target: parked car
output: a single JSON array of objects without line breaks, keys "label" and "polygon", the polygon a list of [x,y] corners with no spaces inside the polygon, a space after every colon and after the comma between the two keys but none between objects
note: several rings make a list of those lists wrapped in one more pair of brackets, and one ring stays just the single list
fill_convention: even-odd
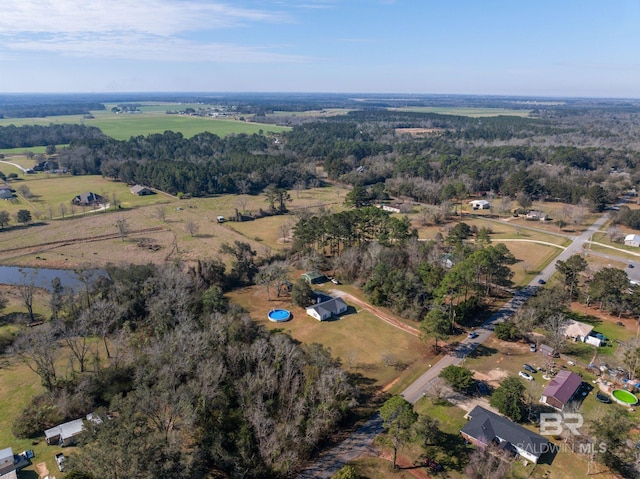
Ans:
[{"label": "parked car", "polygon": [[532,343],[529,345],[530,351],[531,352],[536,352],[536,344]]},{"label": "parked car", "polygon": [[634,265],[632,264],[628,264],[628,268],[634,268]]},{"label": "parked car", "polygon": [[474,339],[478,337],[480,335],[475,331],[471,331],[468,336],[470,339]]},{"label": "parked car", "polygon": [[55,454],[55,459],[60,472],[64,472],[65,467],[64,464],[66,458],[63,452]]},{"label": "parked car", "polygon": [[477,389],[480,394],[483,395],[487,395],[489,394],[489,390],[487,386],[487,384],[482,381],[478,381],[476,384]]},{"label": "parked car", "polygon": [[331,281],[334,284],[338,285],[341,283],[335,278],[331,278],[330,282]]},{"label": "parked car", "polygon": [[546,281],[542,279],[538,279],[538,284],[542,285],[546,284]]},{"label": "parked car", "polygon": [[528,364],[524,364],[523,367],[524,370],[531,373],[536,373],[537,371],[535,368]]},{"label": "parked car", "polygon": [[520,371],[519,374],[519,376],[527,380],[532,381],[534,378],[529,374],[523,371]]}]

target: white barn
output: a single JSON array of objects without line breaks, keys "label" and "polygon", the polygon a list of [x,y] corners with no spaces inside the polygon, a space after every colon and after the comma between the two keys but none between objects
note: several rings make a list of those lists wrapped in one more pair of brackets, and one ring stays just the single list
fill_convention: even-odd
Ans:
[{"label": "white barn", "polygon": [[624,244],[628,246],[639,247],[640,247],[640,235],[634,234],[629,234],[625,236]]},{"label": "white barn", "polygon": [[334,316],[337,316],[347,311],[348,306],[344,300],[339,297],[310,306],[306,310],[307,314],[320,321],[328,320]]}]

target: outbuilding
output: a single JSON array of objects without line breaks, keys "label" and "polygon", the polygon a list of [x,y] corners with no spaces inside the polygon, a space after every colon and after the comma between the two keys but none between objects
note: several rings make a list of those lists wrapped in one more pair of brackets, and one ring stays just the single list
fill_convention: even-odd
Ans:
[{"label": "outbuilding", "polygon": [[312,271],[302,274],[301,276],[307,283],[311,284],[319,284],[327,282],[328,280],[327,276],[317,271]]},{"label": "outbuilding", "polygon": [[640,247],[640,235],[634,234],[629,234],[625,236],[624,244],[628,246],[639,247]]},{"label": "outbuilding", "polygon": [[489,201],[485,200],[474,200],[468,203],[472,206],[473,211],[474,210],[485,209],[490,209],[490,205]]}]

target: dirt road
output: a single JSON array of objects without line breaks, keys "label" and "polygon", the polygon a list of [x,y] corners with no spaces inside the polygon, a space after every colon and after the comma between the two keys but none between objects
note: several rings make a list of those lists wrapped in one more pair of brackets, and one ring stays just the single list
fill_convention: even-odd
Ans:
[{"label": "dirt road", "polygon": [[419,336],[420,333],[418,329],[411,326],[385,313],[379,309],[367,303],[348,293],[335,289],[329,291],[331,295],[341,297],[352,304],[356,304],[363,309],[365,309],[389,324],[397,328],[415,336]]}]

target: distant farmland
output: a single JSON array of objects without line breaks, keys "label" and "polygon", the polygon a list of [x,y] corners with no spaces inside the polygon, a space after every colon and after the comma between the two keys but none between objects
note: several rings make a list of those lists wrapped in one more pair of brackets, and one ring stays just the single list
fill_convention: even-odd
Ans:
[{"label": "distant farmland", "polygon": [[491,117],[503,115],[508,116],[529,117],[530,110],[522,109],[487,108],[459,107],[405,107],[403,108],[389,108],[389,110],[413,112],[426,113],[434,113],[444,115],[452,115],[474,117]]},{"label": "distant farmland", "polygon": [[144,136],[169,130],[182,133],[187,138],[203,132],[209,132],[221,136],[244,133],[249,134],[257,133],[261,130],[265,132],[282,132],[291,128],[267,124],[252,123],[234,119],[223,119],[181,115],[169,115],[164,111],[185,108],[185,105],[169,104],[154,104],[142,106],[140,113],[116,114],[110,111],[111,105],[107,105],[107,110],[91,112],[94,118],[85,118],[81,115],[75,115],[39,118],[13,118],[0,120],[0,126],[17,125],[43,125],[69,123],[84,123],[85,125],[98,127],[107,135],[119,140],[127,140],[133,136]]}]

